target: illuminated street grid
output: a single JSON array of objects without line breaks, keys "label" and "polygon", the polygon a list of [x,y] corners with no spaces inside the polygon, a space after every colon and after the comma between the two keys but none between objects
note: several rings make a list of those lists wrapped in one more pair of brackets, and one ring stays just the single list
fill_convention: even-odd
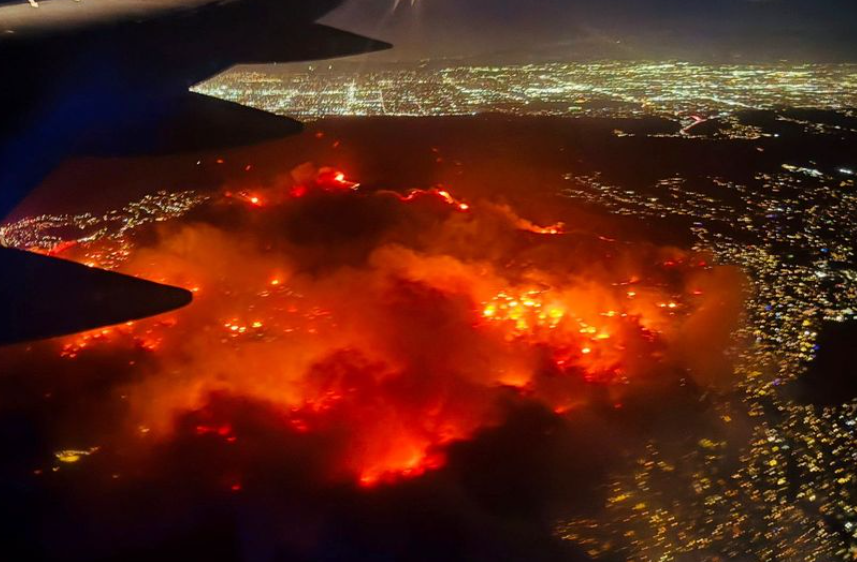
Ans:
[{"label": "illuminated street grid", "polygon": [[[852,170],[842,169],[835,178],[810,167],[784,165],[778,174],[759,174],[752,185],[741,185],[713,177],[698,183],[679,177],[665,178],[644,193],[605,183],[600,176],[568,176],[567,197],[596,204],[614,214],[657,219],[680,216],[691,222],[697,249],[711,251],[720,263],[740,265],[752,280],[746,324],[735,339],[751,342],[739,355],[737,370],[741,381],[738,398],[721,399],[716,405],[727,435],[739,412],[749,415],[753,433],[749,444],[701,435],[696,448],[680,458],[671,458],[652,441],[632,472],[616,478],[602,517],[568,522],[558,528],[560,535],[581,544],[593,557],[612,552],[631,560],[718,560],[805,561],[851,560],[857,557],[857,488],[855,484],[857,402],[831,409],[800,405],[786,396],[782,388],[804,372],[817,351],[816,341],[822,322],[854,320],[857,309],[857,272],[854,268],[857,233],[857,198]],[[737,466],[728,459],[738,451]]]},{"label": "illuminated street grid", "polygon": [[307,121],[330,116],[450,116],[494,112],[522,115],[638,117],[655,116],[683,120],[687,126],[694,124],[693,116],[726,118],[737,110],[811,107],[816,109],[843,110],[857,107],[857,65],[703,65],[683,63],[648,63],[619,61],[482,67],[460,66],[421,69],[418,65],[359,65],[349,64],[273,67],[244,67],[231,71],[196,87],[196,91]]}]

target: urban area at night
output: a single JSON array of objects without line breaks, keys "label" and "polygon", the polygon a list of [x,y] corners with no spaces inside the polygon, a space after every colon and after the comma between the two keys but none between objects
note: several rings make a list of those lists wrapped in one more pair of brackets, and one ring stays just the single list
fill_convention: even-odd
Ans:
[{"label": "urban area at night", "polygon": [[[7,541],[12,560],[218,560],[260,562],[357,560],[400,561],[827,562],[857,560],[857,202],[857,61],[584,59],[565,62],[485,63],[469,57],[408,60],[367,58],[236,66],[191,87],[192,93],[304,122],[303,132],[247,146],[111,157],[75,153],[45,176],[0,224],[0,246],[183,289],[194,302],[176,311],[0,346],[0,445],[11,458],[0,464],[0,491],[10,498],[0,515],[20,514]],[[428,11],[430,0],[387,5],[392,42]],[[481,7],[460,14],[491,13],[501,31],[514,9]],[[767,13],[777,1],[747,8]]]},{"label": "urban area at night", "polygon": [[[741,110],[774,110],[780,108],[811,108],[846,112],[857,106],[857,64],[807,64],[725,65],[673,62],[606,61],[495,66],[479,66],[420,63],[363,64],[346,62],[339,63],[233,70],[195,88],[200,92],[304,120],[351,116],[443,116],[497,113],[525,116],[613,117],[617,118],[663,117],[692,122],[693,116],[729,118]],[[824,129],[824,124],[806,120],[802,125]]]}]

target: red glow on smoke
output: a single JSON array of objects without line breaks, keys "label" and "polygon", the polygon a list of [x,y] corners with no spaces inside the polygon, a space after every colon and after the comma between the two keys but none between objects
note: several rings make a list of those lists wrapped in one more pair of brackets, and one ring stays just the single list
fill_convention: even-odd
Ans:
[{"label": "red glow on smoke", "polygon": [[342,191],[355,190],[359,188],[359,183],[348,180],[344,172],[331,168],[322,168],[319,172],[315,180],[315,185],[319,188],[326,191]]},{"label": "red glow on smoke", "polygon": [[308,192],[308,188],[302,185],[291,188],[290,195],[295,198],[299,198],[304,197]]},{"label": "red glow on smoke", "polygon": [[[324,168],[314,177],[266,190],[225,194],[220,204],[270,220],[270,230],[252,233],[221,227],[192,225],[166,231],[159,245],[134,252],[124,269],[134,274],[192,288],[201,295],[191,307],[168,316],[62,339],[60,354],[70,361],[96,348],[147,357],[146,376],[128,391],[141,424],[167,436],[176,431],[174,420],[184,413],[202,411],[211,393],[225,393],[270,404],[280,412],[282,430],[304,440],[323,436],[334,450],[330,477],[345,477],[367,488],[416,477],[444,466],[446,448],[504,420],[500,400],[511,395],[531,400],[560,415],[570,415],[606,388],[613,408],[626,386],[657,372],[670,350],[687,344],[681,331],[706,304],[701,289],[668,280],[686,269],[684,258],[665,257],[652,249],[648,259],[629,252],[626,265],[592,264],[593,257],[575,258],[576,241],[561,222],[543,227],[521,217],[510,208],[485,201],[464,202],[445,188],[415,189],[403,194],[382,191],[365,193],[341,171]],[[325,248],[313,254],[297,242],[280,240],[285,212],[312,201],[339,201],[352,196],[354,207],[375,205],[415,219],[395,222],[361,263],[351,259],[333,265]],[[240,426],[230,419],[207,419],[191,426],[198,438],[237,443]],[[302,255],[326,259],[323,271],[305,266]],[[586,251],[604,253],[602,239]],[[242,484],[233,481],[229,489],[239,491]]]}]

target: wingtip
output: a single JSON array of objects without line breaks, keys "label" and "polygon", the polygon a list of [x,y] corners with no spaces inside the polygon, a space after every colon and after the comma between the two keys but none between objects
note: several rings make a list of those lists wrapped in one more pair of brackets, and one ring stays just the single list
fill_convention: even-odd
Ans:
[{"label": "wingtip", "polygon": [[394,46],[390,43],[360,35],[322,24],[317,23],[301,29],[293,34],[288,42],[283,42],[280,37],[270,34],[262,34],[253,42],[243,46],[235,62],[246,64],[263,64],[279,62],[292,62],[320,60],[367,54],[387,50]]},{"label": "wingtip", "polygon": [[380,52],[390,50],[395,46],[393,44],[385,41],[369,38],[365,38],[370,42],[371,46],[370,50],[366,53],[376,52]]},{"label": "wingtip", "polygon": [[183,308],[193,302],[193,293],[182,288],[162,284],[114,272],[89,267],[65,260],[7,248],[0,248],[0,264],[5,275],[0,279],[0,346],[51,338],[147,318]]},{"label": "wingtip", "polygon": [[341,56],[350,56],[380,52],[392,49],[394,45],[388,42],[328,26],[318,24],[317,27],[332,42],[342,45],[343,52]]}]

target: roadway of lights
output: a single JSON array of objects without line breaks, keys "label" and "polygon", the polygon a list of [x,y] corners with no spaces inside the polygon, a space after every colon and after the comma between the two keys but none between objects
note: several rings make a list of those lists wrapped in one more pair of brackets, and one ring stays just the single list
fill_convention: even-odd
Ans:
[{"label": "roadway of lights", "polygon": [[[300,65],[238,68],[195,87],[198,92],[309,121],[327,117],[373,116],[453,116],[495,112],[526,116],[540,115],[633,118],[656,116],[680,120],[687,132],[701,116],[727,119],[737,111],[751,109],[774,109],[783,107],[840,110],[857,107],[857,65],[842,64],[828,65],[708,65],[680,63],[613,62],[539,64],[535,65],[423,67],[419,65]],[[755,138],[760,131],[736,124],[735,136]],[[831,127],[807,122],[806,127]]]}]

